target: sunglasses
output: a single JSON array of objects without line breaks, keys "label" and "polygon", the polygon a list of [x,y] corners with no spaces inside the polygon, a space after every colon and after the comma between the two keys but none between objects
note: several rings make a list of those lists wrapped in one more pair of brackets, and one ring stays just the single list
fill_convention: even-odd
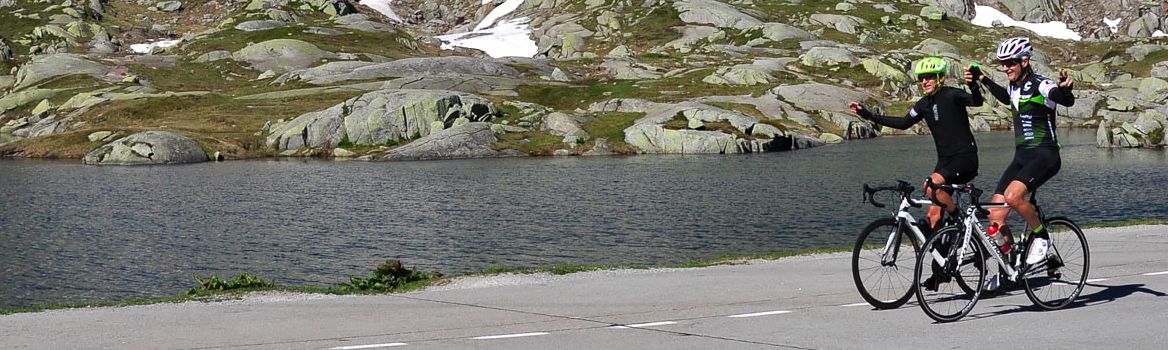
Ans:
[{"label": "sunglasses", "polygon": [[1012,59],[1008,60],[1000,61],[1000,62],[1003,67],[1013,67],[1018,65],[1022,62],[1021,61],[1017,59]]},{"label": "sunglasses", "polygon": [[934,80],[938,79],[938,74],[934,73],[926,73],[918,75],[918,81],[922,82],[926,80]]}]

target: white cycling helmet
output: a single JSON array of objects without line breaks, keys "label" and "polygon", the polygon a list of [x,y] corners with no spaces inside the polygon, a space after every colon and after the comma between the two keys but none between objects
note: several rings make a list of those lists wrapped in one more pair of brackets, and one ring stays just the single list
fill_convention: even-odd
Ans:
[{"label": "white cycling helmet", "polygon": [[1003,61],[1013,59],[1020,59],[1024,57],[1030,57],[1033,50],[1027,37],[1014,37],[1004,41],[999,45],[996,53],[998,60]]}]

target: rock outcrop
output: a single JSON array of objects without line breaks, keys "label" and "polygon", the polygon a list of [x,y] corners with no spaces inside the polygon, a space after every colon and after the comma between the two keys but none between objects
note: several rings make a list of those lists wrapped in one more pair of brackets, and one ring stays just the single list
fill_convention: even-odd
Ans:
[{"label": "rock outcrop", "polygon": [[274,127],[267,139],[267,147],[283,150],[296,150],[302,148],[333,148],[345,141],[354,145],[384,145],[426,136],[452,126],[459,120],[470,122],[486,121],[499,116],[499,110],[492,102],[476,96],[455,91],[433,90],[381,90],[368,93],[321,111],[306,113],[282,125]]},{"label": "rock outcrop", "polygon": [[384,156],[371,160],[384,161],[456,159],[522,156],[526,154],[512,150],[497,151],[490,148],[489,144],[498,141],[493,125],[489,123],[476,122],[465,124],[440,131],[414,141],[407,145],[394,149]]},{"label": "rock outcrop", "polygon": [[83,159],[84,164],[95,165],[148,165],[181,164],[203,162],[210,160],[207,154],[198,143],[186,137],[165,131],[147,131],[128,136],[114,141],[100,147],[86,155]]}]

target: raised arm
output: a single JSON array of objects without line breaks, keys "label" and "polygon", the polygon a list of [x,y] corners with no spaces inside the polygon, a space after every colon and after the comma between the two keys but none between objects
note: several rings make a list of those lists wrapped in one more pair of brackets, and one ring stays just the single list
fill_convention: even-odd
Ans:
[{"label": "raised arm", "polygon": [[913,109],[908,112],[905,117],[892,117],[874,114],[862,105],[856,102],[852,102],[847,106],[855,113],[862,118],[874,121],[878,124],[895,128],[902,130],[908,129],[920,121],[923,117]]},{"label": "raised arm", "polygon": [[1052,101],[1065,106],[1073,106],[1075,101],[1075,97],[1072,90],[1073,88],[1073,80],[1070,78],[1065,70],[1060,70],[1060,82],[1055,86],[1048,89],[1045,93]]},{"label": "raised arm", "polygon": [[980,106],[984,103],[984,98],[975,78],[980,78],[981,74],[980,69],[975,63],[973,65],[966,67],[964,77],[968,87],[969,87],[969,95],[964,94],[960,95],[961,100],[960,102],[967,106],[975,107]]},{"label": "raised arm", "polygon": [[973,70],[973,76],[974,80],[982,83],[993,96],[1000,102],[1006,104],[1010,104],[1010,99],[1009,92],[1003,87],[997,84],[986,75],[981,73],[980,68]]}]

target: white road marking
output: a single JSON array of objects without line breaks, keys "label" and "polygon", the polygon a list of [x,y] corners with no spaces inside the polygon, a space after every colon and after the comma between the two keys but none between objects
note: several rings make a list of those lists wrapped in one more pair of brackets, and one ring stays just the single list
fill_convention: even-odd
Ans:
[{"label": "white road marking", "polygon": [[867,302],[863,302],[861,303],[856,303],[850,304],[840,305],[840,307],[855,307],[868,305],[868,303]]},{"label": "white road marking", "polygon": [[1160,272],[1146,273],[1142,275],[1144,276],[1148,276],[1163,275],[1168,274],[1168,271],[1162,271]]},{"label": "white road marking", "polygon": [[612,326],[608,328],[612,329],[621,329],[638,328],[659,326],[677,324],[677,322],[669,321],[662,321],[664,322],[659,322],[636,324],[620,326]]},{"label": "white road marking", "polygon": [[790,313],[793,311],[781,310],[773,311],[751,313],[727,316],[731,318],[742,318],[751,317],[764,316]]},{"label": "white road marking", "polygon": [[505,335],[482,336],[471,338],[477,340],[488,340],[499,339],[512,338],[525,337],[546,335],[550,333],[542,332],[533,332],[531,333],[505,334]]},{"label": "white road marking", "polygon": [[1097,279],[1089,279],[1084,282],[1086,283],[1092,283],[1104,281],[1109,280],[1106,278],[1101,278]]},{"label": "white road marking", "polygon": [[349,346],[335,347],[329,350],[349,350],[368,349],[375,348],[392,347],[409,345],[406,343],[386,343],[382,344],[373,344],[365,345]]}]

